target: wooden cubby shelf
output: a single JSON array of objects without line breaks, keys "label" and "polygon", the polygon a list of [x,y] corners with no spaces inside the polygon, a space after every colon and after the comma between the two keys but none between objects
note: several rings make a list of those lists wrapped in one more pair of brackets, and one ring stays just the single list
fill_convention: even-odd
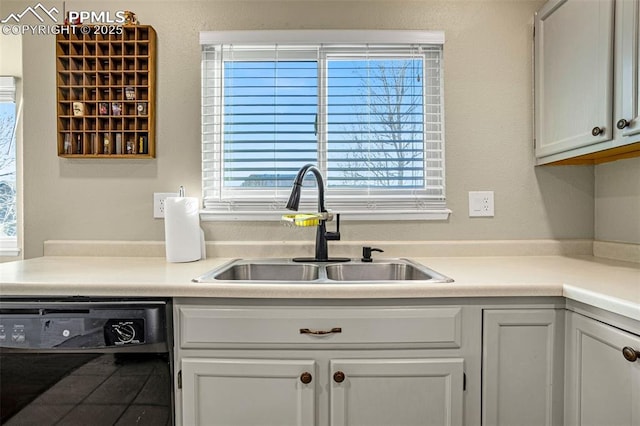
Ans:
[{"label": "wooden cubby shelf", "polygon": [[152,26],[140,25],[116,27],[114,34],[98,34],[99,27],[75,27],[75,31],[61,31],[56,35],[57,107],[57,156],[68,158],[155,158],[155,79],[156,33]]}]

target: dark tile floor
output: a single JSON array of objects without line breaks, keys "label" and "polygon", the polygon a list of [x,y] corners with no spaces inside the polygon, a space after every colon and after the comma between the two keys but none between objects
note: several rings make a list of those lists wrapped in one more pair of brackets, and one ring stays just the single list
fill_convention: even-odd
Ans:
[{"label": "dark tile floor", "polygon": [[171,379],[166,359],[156,358],[151,360],[129,359],[125,356],[106,354],[98,357],[79,367],[47,390],[6,422],[7,426],[87,425],[98,426],[116,426],[140,425],[163,426],[172,424],[170,383]]}]

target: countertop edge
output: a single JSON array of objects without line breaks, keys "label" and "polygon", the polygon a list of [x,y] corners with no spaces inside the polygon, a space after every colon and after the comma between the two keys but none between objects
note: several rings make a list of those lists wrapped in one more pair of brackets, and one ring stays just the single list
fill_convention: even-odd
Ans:
[{"label": "countertop edge", "polygon": [[48,297],[64,296],[111,297],[168,297],[303,299],[363,299],[519,297],[563,297],[604,309],[640,321],[640,265],[585,256],[429,257],[412,259],[454,279],[455,283],[419,284],[404,283],[348,284],[240,284],[231,282],[209,283],[195,283],[190,280],[230,260],[226,258],[216,258],[182,264],[168,263],[163,257],[46,257],[0,264],[0,297]]}]

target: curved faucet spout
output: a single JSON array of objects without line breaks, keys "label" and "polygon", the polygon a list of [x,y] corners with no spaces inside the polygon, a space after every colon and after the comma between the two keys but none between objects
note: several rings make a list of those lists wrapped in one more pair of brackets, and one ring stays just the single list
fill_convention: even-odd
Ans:
[{"label": "curved faucet spout", "polygon": [[320,171],[314,164],[306,164],[297,173],[288,202],[286,206],[287,209],[297,211],[299,207],[302,186],[305,175],[310,171],[314,174],[317,182],[318,192],[318,211],[323,213],[326,212],[324,197],[324,181]]},{"label": "curved faucet spout", "polygon": [[[315,175],[318,191],[318,212],[323,213],[328,213],[325,207],[324,194],[324,181],[320,170],[312,164],[306,164],[297,173],[288,202],[286,206],[287,209],[297,211],[299,207],[302,186],[305,175],[310,171]],[[350,260],[345,258],[339,258],[329,259],[328,254],[328,240],[340,240],[339,225],[339,215],[337,216],[337,227],[336,232],[326,232],[326,225],[327,217],[322,218],[317,227],[316,237],[315,254],[315,258],[294,258],[293,261],[310,261],[317,262],[338,261],[344,262]]]}]

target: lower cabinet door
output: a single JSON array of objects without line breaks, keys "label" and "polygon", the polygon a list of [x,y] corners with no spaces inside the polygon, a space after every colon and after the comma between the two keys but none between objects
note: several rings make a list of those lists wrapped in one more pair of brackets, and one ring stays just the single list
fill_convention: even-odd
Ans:
[{"label": "lower cabinet door", "polygon": [[483,321],[482,414],[482,425],[490,426],[561,426],[563,397],[562,381],[563,371],[563,351],[564,311],[553,309],[498,309],[484,311]]},{"label": "lower cabinet door", "polygon": [[316,362],[312,360],[225,359],[199,358],[183,358],[181,365],[182,371],[183,425],[188,426],[282,426],[293,425],[298,426],[315,425],[315,414]]},{"label": "lower cabinet door", "polygon": [[464,362],[462,358],[435,358],[433,359],[335,359],[330,361],[330,420],[332,426],[376,426],[463,425],[463,412]]},{"label": "lower cabinet door", "polygon": [[[640,426],[640,356],[634,360],[632,351],[640,351],[640,336],[632,334],[576,313],[568,313],[566,343],[565,420],[566,425],[598,426],[602,425],[613,426]],[[631,361],[626,359],[622,352],[623,348],[627,348]]]}]

